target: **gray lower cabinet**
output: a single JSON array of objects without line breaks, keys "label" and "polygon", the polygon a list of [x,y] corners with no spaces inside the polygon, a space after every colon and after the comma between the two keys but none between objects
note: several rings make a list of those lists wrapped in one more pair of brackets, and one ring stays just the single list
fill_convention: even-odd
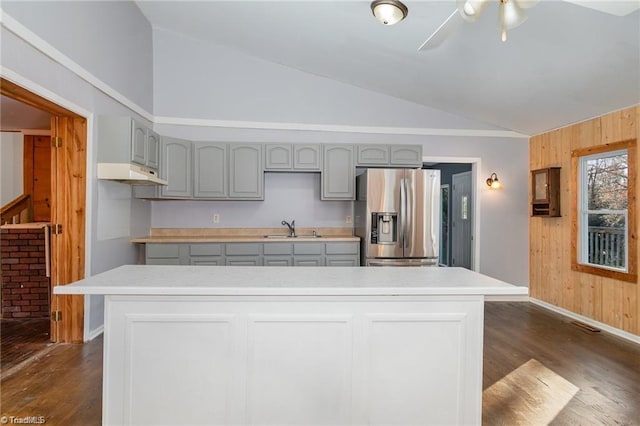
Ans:
[{"label": "gray lower cabinet", "polygon": [[355,200],[355,174],[354,145],[323,145],[323,163],[321,183],[321,200]]},{"label": "gray lower cabinet", "polygon": [[263,264],[262,259],[262,243],[225,243],[225,265],[236,266],[260,266]]},{"label": "gray lower cabinet", "polygon": [[215,266],[224,265],[224,244],[220,243],[199,243],[197,244],[188,244],[189,248],[189,260],[188,264],[193,265],[206,265]]},{"label": "gray lower cabinet", "polygon": [[145,245],[145,260],[147,265],[178,265],[185,264],[188,259],[188,245],[179,243],[149,243]]},{"label": "gray lower cabinet", "polygon": [[147,243],[145,254],[146,264],[151,265],[220,265],[243,266],[359,266],[359,242],[271,242],[269,243]]}]

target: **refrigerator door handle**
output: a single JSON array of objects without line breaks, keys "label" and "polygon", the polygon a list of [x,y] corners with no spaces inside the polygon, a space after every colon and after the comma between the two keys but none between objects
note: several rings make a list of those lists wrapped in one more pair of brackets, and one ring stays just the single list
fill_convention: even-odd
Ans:
[{"label": "refrigerator door handle", "polygon": [[[432,210],[431,217],[431,239],[432,243],[433,253],[438,253],[439,245],[439,232],[440,220],[439,215],[440,207],[439,202],[437,206],[435,201],[439,201],[440,192],[439,183],[437,179],[432,178],[431,183],[432,187],[430,205]],[[438,233],[437,235],[436,230]]]},{"label": "refrigerator door handle", "polygon": [[400,203],[401,215],[402,243],[402,247],[405,248],[408,246],[407,235],[407,200],[407,194],[406,179],[401,179],[400,184]]}]

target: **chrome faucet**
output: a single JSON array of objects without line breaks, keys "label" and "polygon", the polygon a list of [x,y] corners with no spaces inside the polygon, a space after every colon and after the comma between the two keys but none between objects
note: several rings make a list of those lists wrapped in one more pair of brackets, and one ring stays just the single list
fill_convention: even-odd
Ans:
[{"label": "chrome faucet", "polygon": [[290,237],[294,237],[296,236],[295,231],[295,220],[292,221],[290,225],[287,221],[284,220],[280,223],[284,226],[286,225],[288,228],[290,233]]}]

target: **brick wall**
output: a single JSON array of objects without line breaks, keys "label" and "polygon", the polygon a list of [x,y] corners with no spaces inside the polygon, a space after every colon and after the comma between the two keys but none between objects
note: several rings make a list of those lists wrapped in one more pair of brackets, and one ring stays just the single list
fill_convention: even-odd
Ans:
[{"label": "brick wall", "polygon": [[36,318],[49,317],[50,313],[49,278],[46,277],[45,256],[45,242],[44,229],[31,229],[17,228],[15,229],[0,229],[0,239],[2,318]]}]

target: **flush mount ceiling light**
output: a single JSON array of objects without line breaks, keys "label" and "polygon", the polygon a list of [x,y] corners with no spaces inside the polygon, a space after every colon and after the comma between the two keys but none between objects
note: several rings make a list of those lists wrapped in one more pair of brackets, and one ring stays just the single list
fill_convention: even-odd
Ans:
[{"label": "flush mount ceiling light", "polygon": [[503,189],[503,186],[499,180],[496,173],[492,173],[488,179],[486,181],[487,186],[491,189]]},{"label": "flush mount ceiling light", "polygon": [[371,9],[375,17],[384,25],[392,25],[404,19],[408,13],[408,9],[404,4],[397,0],[376,0],[371,3]]}]

